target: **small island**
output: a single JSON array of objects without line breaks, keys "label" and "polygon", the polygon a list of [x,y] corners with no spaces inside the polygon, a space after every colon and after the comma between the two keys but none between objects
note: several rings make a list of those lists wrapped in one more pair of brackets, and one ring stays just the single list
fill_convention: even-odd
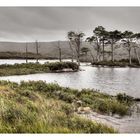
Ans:
[{"label": "small island", "polygon": [[18,75],[23,75],[39,73],[43,73],[60,72],[75,72],[79,70],[79,66],[76,63],[72,62],[55,62],[53,63],[47,63],[43,64],[37,63],[29,63],[17,64],[11,65],[3,64],[5,65],[0,65],[0,76]]}]

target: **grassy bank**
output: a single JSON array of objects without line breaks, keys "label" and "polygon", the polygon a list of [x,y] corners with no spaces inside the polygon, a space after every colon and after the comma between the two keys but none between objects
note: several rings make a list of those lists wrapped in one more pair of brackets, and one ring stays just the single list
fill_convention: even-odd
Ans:
[{"label": "grassy bank", "polygon": [[102,66],[115,67],[140,67],[140,66],[137,60],[133,59],[132,58],[132,63],[130,66],[129,61],[128,59],[124,59],[117,61],[116,59],[114,62],[110,61],[103,61],[97,62],[93,62],[92,65],[98,66]]},{"label": "grassy bank", "polygon": [[54,63],[48,63],[44,64],[36,63],[18,64],[10,65],[3,64],[5,65],[0,65],[0,76],[18,75],[31,74],[37,73],[41,73],[46,72],[44,73],[51,72],[58,72],[63,70],[64,69],[71,69],[73,71],[77,71],[79,68],[77,64],[76,63],[68,62],[56,62]]},{"label": "grassy bank", "polygon": [[[76,90],[74,90],[67,88],[63,88],[58,85],[54,84],[47,84],[41,81],[35,82],[21,82],[21,84],[11,83],[13,82],[0,81],[0,133],[112,133],[117,132],[112,128],[108,127],[105,125],[101,124],[79,117],[75,112],[73,104],[72,106],[72,101],[81,99],[85,106],[90,105],[84,100],[83,94],[85,94],[85,91],[80,92]],[[94,96],[99,99],[104,98],[109,98],[108,96],[100,94],[100,96],[93,92]],[[92,96],[88,90],[86,96]],[[110,99],[113,100],[115,99]]]}]

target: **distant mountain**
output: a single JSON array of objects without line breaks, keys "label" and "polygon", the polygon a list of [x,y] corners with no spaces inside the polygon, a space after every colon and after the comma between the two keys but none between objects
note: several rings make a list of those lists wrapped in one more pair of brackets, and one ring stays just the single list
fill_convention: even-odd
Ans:
[{"label": "distant mountain", "polygon": [[[39,42],[39,53],[45,57],[46,58],[57,58],[59,57],[58,42],[56,41],[52,42]],[[0,42],[0,52],[12,52],[25,53],[25,51],[26,43],[20,42]],[[68,41],[60,41],[60,46],[62,50],[62,57],[65,58],[70,58],[71,56],[71,52]],[[120,47],[115,50],[115,59],[126,58],[128,57],[128,54],[125,48]],[[35,42],[29,42],[28,45],[28,51],[32,53],[36,53]],[[82,46],[80,47],[86,47],[90,48],[94,57],[96,56],[96,52],[91,45],[87,42],[82,42]],[[106,47],[107,52],[108,51],[110,51],[110,46]],[[106,58],[110,59],[109,55],[106,55]],[[133,50],[132,52],[132,56],[135,57]],[[87,58],[90,59],[90,55],[89,53]],[[140,55],[140,52],[139,53]]]}]

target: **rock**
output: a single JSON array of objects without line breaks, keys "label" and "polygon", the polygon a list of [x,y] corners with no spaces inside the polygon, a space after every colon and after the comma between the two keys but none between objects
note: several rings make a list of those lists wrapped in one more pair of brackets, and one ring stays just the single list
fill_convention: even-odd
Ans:
[{"label": "rock", "polygon": [[87,114],[91,113],[91,108],[89,107],[80,107],[77,109],[77,113],[80,114]]}]

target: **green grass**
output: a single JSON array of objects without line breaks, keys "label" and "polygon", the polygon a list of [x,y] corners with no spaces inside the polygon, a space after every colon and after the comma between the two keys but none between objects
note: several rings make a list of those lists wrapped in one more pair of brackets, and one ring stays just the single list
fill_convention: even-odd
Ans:
[{"label": "green grass", "polygon": [[36,63],[29,63],[9,65],[3,64],[5,65],[0,65],[0,76],[18,75],[30,74],[39,73],[55,72],[60,71],[64,69],[72,69],[74,71],[78,71],[79,68],[77,64],[76,63],[68,62],[56,62],[54,63],[48,63],[44,64]]},{"label": "green grass", "polygon": [[52,84],[54,83],[48,84],[50,83],[46,84],[45,82],[41,81],[32,81],[26,82],[22,81],[19,86],[15,83],[7,82],[1,82],[1,84],[7,83],[6,84],[7,86],[7,84],[11,87],[17,86],[16,91],[17,89],[23,91],[26,89],[27,91],[34,92],[39,92],[44,93],[45,96],[53,98],[64,101],[71,104],[72,103],[75,101],[81,100],[82,102],[82,106],[88,107],[87,106],[92,108],[92,110],[103,114],[113,114],[111,115],[117,114],[122,116],[127,115],[129,115],[131,107],[134,103],[134,99],[131,97],[127,95],[123,94],[119,94],[116,96],[112,96],[107,94],[101,93],[95,90],[92,90],[84,89],[80,91],[73,89],[65,87],[61,87],[57,84]]},{"label": "green grass", "polygon": [[102,124],[89,120],[82,118],[78,116],[75,109],[76,105],[72,104],[76,101],[81,101],[83,107],[90,107],[94,111],[103,114],[109,115],[113,115],[117,114],[121,116],[127,115],[131,114],[131,107],[134,103],[134,99],[131,97],[124,94],[118,94],[117,96],[113,96],[96,91],[92,90],[84,89],[80,91],[68,88],[61,87],[57,84],[48,84],[42,81],[35,81],[23,82],[23,81],[19,84],[11,82],[5,81],[0,81],[0,132],[3,133],[112,133],[116,132],[114,129]]},{"label": "green grass", "polygon": [[0,133],[115,133],[116,131],[112,128],[102,124],[80,117],[76,114],[74,109],[72,105],[73,99],[77,100],[81,99],[84,103],[84,106],[91,105],[93,104],[86,103],[83,99],[83,94],[89,95],[89,97],[92,96],[91,93],[97,98],[109,98],[110,96],[103,94],[95,93],[91,91],[82,91],[82,92],[68,88],[63,88],[56,84],[47,84],[41,81],[35,82],[32,81],[28,82],[21,82],[20,84],[9,82],[4,81],[0,81]]}]

